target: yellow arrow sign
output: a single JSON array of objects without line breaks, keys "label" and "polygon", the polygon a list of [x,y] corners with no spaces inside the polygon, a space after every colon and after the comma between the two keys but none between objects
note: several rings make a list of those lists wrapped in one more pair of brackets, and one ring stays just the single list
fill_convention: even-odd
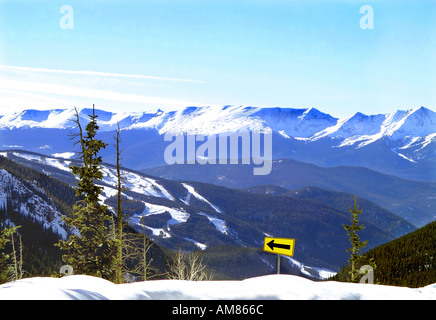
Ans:
[{"label": "yellow arrow sign", "polygon": [[293,256],[294,252],[295,243],[295,239],[283,238],[279,238],[265,237],[264,242],[264,251],[288,256]]}]

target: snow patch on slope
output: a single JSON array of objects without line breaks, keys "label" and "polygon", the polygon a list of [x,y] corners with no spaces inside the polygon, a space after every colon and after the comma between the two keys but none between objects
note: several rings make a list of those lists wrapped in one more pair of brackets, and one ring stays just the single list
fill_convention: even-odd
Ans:
[{"label": "snow patch on slope", "polygon": [[[166,198],[167,199],[174,201],[174,197],[162,186],[154,179],[140,175],[130,171],[122,171],[122,175],[125,181],[124,187],[129,189],[130,191],[150,196]],[[105,174],[104,181],[112,185],[116,185],[117,178],[115,169],[104,167],[103,170]]]},{"label": "snow patch on slope", "polygon": [[286,259],[292,264],[298,267],[298,268],[304,275],[309,276],[313,278],[320,279],[327,279],[335,275],[337,273],[330,270],[324,268],[312,267],[304,264],[298,261],[291,257],[286,256],[282,256]]},{"label": "snow patch on slope", "polygon": [[225,221],[214,216],[204,213],[199,213],[199,214],[208,218],[210,222],[214,225],[217,230],[218,231],[226,235],[230,234],[229,233],[228,228]]},{"label": "snow patch on slope", "polygon": [[[124,180],[123,187],[128,189],[133,192],[149,196],[160,197],[174,201],[174,197],[161,185],[156,180],[131,171],[121,170],[121,174]],[[53,158],[20,152],[12,152],[13,155],[29,161],[33,161],[54,167],[63,171],[71,172],[70,166],[72,161],[61,158]],[[116,169],[110,166],[102,165],[101,167],[103,174],[103,178],[105,195],[103,196],[107,199],[115,193],[110,188],[116,189],[117,184],[117,176]],[[63,155],[72,156],[68,153]],[[6,152],[3,156],[7,156]]]},{"label": "snow patch on slope", "polygon": [[[143,201],[144,206],[145,206],[144,210],[141,214],[131,217],[131,224],[138,226],[136,227],[145,228],[151,231],[154,236],[158,236],[163,238],[167,238],[171,237],[169,232],[172,225],[183,223],[189,219],[190,215],[185,211],[182,208],[178,209],[168,207],[160,205],[151,204]],[[166,212],[169,213],[171,217],[171,219],[167,221],[165,228],[155,228],[147,226],[147,218],[148,216],[161,214]]]},{"label": "snow patch on slope", "polygon": [[189,204],[189,200],[191,195],[200,200],[207,203],[208,205],[218,213],[222,213],[222,212],[219,207],[216,206],[211,203],[205,198],[198,193],[195,189],[195,188],[185,183],[182,183],[183,186],[187,189],[188,193],[188,194],[184,201],[187,204]]},{"label": "snow patch on slope", "polygon": [[50,230],[64,239],[68,238],[65,224],[62,220],[62,214],[52,206],[35,193],[4,169],[0,169],[0,208],[6,209],[7,207],[8,200],[12,202],[14,207],[18,209],[21,215],[29,217],[39,224],[45,229]]}]

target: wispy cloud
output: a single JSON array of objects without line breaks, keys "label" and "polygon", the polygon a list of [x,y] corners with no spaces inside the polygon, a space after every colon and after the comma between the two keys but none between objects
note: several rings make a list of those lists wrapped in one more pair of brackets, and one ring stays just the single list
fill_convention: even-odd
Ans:
[{"label": "wispy cloud", "polygon": [[146,79],[168,81],[185,82],[202,83],[206,83],[205,81],[188,79],[172,78],[143,75],[128,74],[112,73],[93,71],[79,71],[67,70],[51,69],[43,68],[25,67],[4,65],[0,65],[0,69],[5,69],[10,70],[30,72],[49,73],[61,74],[70,75],[84,75],[93,76],[112,77],[121,78],[142,79]]},{"label": "wispy cloud", "polygon": [[[29,81],[0,78],[0,93],[13,94],[15,98],[9,98],[6,102],[10,103],[15,101],[21,105],[31,103],[31,99],[39,100],[39,105],[45,101],[47,103],[46,108],[48,108],[55,103],[69,104],[73,105],[70,101],[75,101],[74,105],[80,105],[78,98],[84,98],[89,101],[119,102],[114,105],[119,105],[118,103],[129,103],[152,106],[163,107],[181,107],[189,105],[204,105],[198,102],[182,101],[176,99],[156,97],[103,90],[83,88],[73,86]],[[6,106],[1,102],[0,107],[5,110]],[[28,105],[29,109],[35,106]]]},{"label": "wispy cloud", "polygon": [[[168,78],[150,76],[99,72],[95,71],[77,71],[50,69],[0,65],[0,114],[5,114],[10,112],[29,108],[40,109],[89,106],[95,104],[113,111],[140,111],[151,108],[171,109],[193,105],[205,105],[205,103],[196,102],[189,99],[177,97],[177,94],[168,95],[177,89],[191,87],[205,82],[195,80]],[[144,95],[144,92],[154,92],[154,95]],[[158,84],[153,82],[159,80]],[[151,85],[149,80],[153,81]]]}]

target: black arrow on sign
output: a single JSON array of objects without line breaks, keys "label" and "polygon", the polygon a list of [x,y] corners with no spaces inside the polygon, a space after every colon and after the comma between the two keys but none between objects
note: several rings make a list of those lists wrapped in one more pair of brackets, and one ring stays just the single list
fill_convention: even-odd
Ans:
[{"label": "black arrow on sign", "polygon": [[290,245],[280,244],[274,242],[274,239],[272,240],[268,243],[267,244],[270,248],[270,249],[274,251],[274,248],[279,248],[283,249],[290,250]]}]

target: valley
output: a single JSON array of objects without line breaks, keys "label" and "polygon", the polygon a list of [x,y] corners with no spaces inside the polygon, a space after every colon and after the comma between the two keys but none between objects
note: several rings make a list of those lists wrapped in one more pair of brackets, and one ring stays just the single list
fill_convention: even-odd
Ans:
[{"label": "valley", "polygon": [[[159,245],[174,250],[205,250],[206,257],[210,252],[217,252],[218,248],[226,248],[227,255],[233,255],[238,251],[243,257],[250,252],[249,259],[257,261],[257,272],[274,272],[275,257],[250,248],[261,248],[264,236],[271,235],[285,237],[291,235],[295,238],[298,244],[294,259],[286,260],[282,269],[293,274],[316,268],[337,270],[346,259],[346,249],[348,245],[342,225],[348,222],[347,206],[353,202],[353,195],[314,188],[292,191],[283,189],[281,194],[270,194],[268,187],[259,187],[246,190],[224,187],[211,184],[192,181],[177,181],[148,175],[123,168],[122,172],[124,179],[123,204],[125,212],[129,217],[130,225],[139,232],[145,231],[147,236]],[[367,248],[373,248],[417,229],[414,225],[402,218],[363,198],[358,199],[366,213],[361,220],[367,227],[361,235],[370,241]],[[1,155],[7,159],[67,184],[72,188],[76,181],[68,168],[76,160],[50,157],[35,153],[12,151],[4,151]],[[100,184],[104,189],[101,201],[112,207],[116,207],[116,173],[113,165],[103,164],[103,179]],[[241,269],[237,274],[243,274],[253,265],[241,264],[234,268]],[[221,262],[211,257],[218,269]]]}]

